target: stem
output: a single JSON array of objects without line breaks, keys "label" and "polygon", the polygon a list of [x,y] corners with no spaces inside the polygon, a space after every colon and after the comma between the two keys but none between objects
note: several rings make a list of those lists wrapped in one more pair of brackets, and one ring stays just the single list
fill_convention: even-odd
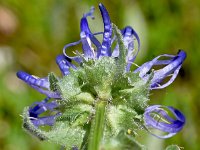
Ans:
[{"label": "stem", "polygon": [[103,101],[101,100],[97,102],[96,107],[96,111],[94,119],[92,121],[90,132],[89,142],[88,145],[88,150],[99,150],[99,147],[102,140],[104,128],[105,122],[105,116],[107,101]]}]

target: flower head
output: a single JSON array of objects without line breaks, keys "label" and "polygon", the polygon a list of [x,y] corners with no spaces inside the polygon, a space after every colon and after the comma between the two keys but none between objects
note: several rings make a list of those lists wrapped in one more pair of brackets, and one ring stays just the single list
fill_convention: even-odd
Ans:
[{"label": "flower head", "polygon": [[[99,128],[95,121],[96,114],[99,118],[102,129],[104,131],[105,141],[109,141],[108,137],[119,135],[126,130],[129,134],[137,128],[133,124],[144,123],[147,128],[152,127],[170,133],[165,137],[156,136],[162,138],[167,138],[175,134],[183,128],[185,121],[185,117],[181,112],[171,107],[166,107],[158,105],[148,107],[147,103],[149,99],[149,91],[152,89],[161,89],[171,84],[175,79],[186,57],[186,53],[182,50],[176,55],[171,55],[165,54],[157,57],[150,61],[145,63],[133,71],[131,71],[131,67],[140,49],[140,41],[139,37],[132,27],[128,26],[120,31],[111,21],[105,6],[99,3],[99,7],[104,25],[104,32],[92,33],[88,24],[87,17],[93,18],[94,7],[88,13],[84,14],[80,22],[80,40],[76,42],[70,43],[64,46],[63,50],[63,54],[57,56],[56,61],[63,75],[60,78],[51,73],[47,77],[41,78],[34,76],[22,71],[17,72],[16,76],[41,93],[46,95],[47,99],[37,103],[25,110],[24,124],[28,125],[28,129],[40,138],[47,137],[48,140],[65,145],[80,147],[89,133],[93,137]],[[82,49],[83,53],[77,52],[75,56],[69,56],[66,52],[69,47],[82,43]],[[162,122],[154,119],[150,114],[155,113],[164,118],[167,122]],[[49,132],[42,132],[39,127],[44,125],[53,126]],[[173,113],[176,119],[171,118],[161,107],[167,109]],[[99,35],[103,35],[102,43],[95,37]],[[161,66],[161,69],[152,71],[154,66]],[[48,110],[51,115],[44,115]],[[170,77],[168,81],[164,82],[168,77]],[[163,57],[168,59],[159,59]]]}]

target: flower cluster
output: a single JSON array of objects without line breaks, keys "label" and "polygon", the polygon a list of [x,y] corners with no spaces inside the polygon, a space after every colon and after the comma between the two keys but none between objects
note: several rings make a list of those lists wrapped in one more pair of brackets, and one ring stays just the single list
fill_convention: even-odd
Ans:
[{"label": "flower cluster", "polygon": [[[121,30],[112,24],[108,13],[105,7],[101,3],[99,5],[104,25],[104,32],[92,33],[88,24],[87,17],[93,17],[94,7],[89,12],[83,15],[80,24],[80,40],[76,42],[68,44],[63,48],[63,54],[57,56],[56,61],[63,75],[61,79],[50,73],[48,77],[42,78],[34,76],[22,71],[17,72],[16,76],[47,97],[45,100],[36,103],[32,106],[28,108],[24,118],[28,119],[32,125],[25,123],[28,127],[27,130],[35,131],[37,136],[41,136],[41,134],[45,134],[46,139],[51,140],[51,138],[58,143],[59,139],[55,139],[57,134],[56,133],[64,132],[64,130],[60,130],[64,124],[58,124],[64,120],[65,127],[68,126],[66,135],[70,136],[73,144],[70,146],[74,146],[84,145],[84,139],[81,140],[82,144],[73,139],[78,139],[89,136],[87,132],[94,130],[86,130],[85,127],[89,123],[93,129],[93,120],[98,117],[98,112],[105,101],[105,114],[103,119],[106,127],[104,131],[107,138],[113,135],[118,135],[123,130],[128,130],[128,136],[136,127],[132,126],[132,121],[136,121],[139,117],[139,123],[143,125],[145,129],[154,135],[160,138],[168,138],[174,135],[181,130],[185,122],[185,117],[180,111],[172,107],[156,105],[150,106],[147,105],[149,91],[151,90],[164,88],[172,83],[177,76],[182,64],[186,57],[186,53],[181,49],[177,55],[171,55],[165,54],[157,57],[150,61],[145,63],[133,71],[130,69],[140,49],[140,41],[139,37],[132,27],[128,26]],[[66,54],[66,50],[70,47],[82,43],[83,54],[76,52],[76,56],[72,57]],[[42,131],[38,128],[45,125],[52,126],[54,131],[50,134]],[[167,135],[161,136],[153,134],[148,128],[154,128],[168,133]],[[103,35],[102,43],[97,39],[96,35]],[[50,112],[50,115],[44,116],[40,116],[45,112]],[[153,70],[153,66],[162,66],[157,70]],[[168,113],[169,110],[174,116],[173,119]],[[60,145],[67,145],[61,141]],[[91,147],[89,139],[88,147]],[[94,136],[91,132],[89,135]],[[82,135],[77,138],[78,134]],[[74,134],[78,131],[77,135]],[[75,131],[71,131],[73,128]]]}]

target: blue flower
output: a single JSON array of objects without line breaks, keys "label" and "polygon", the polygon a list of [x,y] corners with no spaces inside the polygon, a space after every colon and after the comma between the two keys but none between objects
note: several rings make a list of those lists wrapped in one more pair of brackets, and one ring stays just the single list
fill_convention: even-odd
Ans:
[{"label": "blue flower", "polygon": [[[101,4],[99,4],[99,9],[100,9],[104,25],[104,31],[102,32],[93,33],[90,29],[88,24],[87,17],[95,18],[93,17],[94,7],[88,13],[84,14],[81,20],[80,25],[80,39],[79,41],[67,44],[63,49],[63,54],[57,56],[56,61],[63,75],[66,76],[70,74],[70,70],[71,68],[76,70],[82,64],[84,60],[88,60],[93,59],[93,60],[100,59],[103,57],[119,58],[121,54],[120,53],[119,45],[117,41],[118,40],[116,36],[113,32],[113,26],[108,13],[105,7]],[[46,100],[37,103],[34,106],[30,107],[29,112],[32,123],[36,126],[45,125],[53,125],[56,117],[61,114],[54,109],[59,106],[55,101],[61,99],[60,93],[56,91],[52,91],[50,88],[50,82],[48,78],[49,77],[41,78],[34,76],[22,71],[17,72],[17,77],[22,80],[41,93],[46,95],[49,98],[54,99],[50,102]],[[133,71],[132,72],[133,74],[138,73],[141,78],[145,81],[148,81],[150,76],[149,72],[153,69],[154,66],[161,66],[161,69],[155,70],[153,72],[153,76],[150,82],[150,89],[159,89],[164,88],[169,85],[174,81],[177,76],[182,64],[186,57],[186,53],[182,50],[180,50],[177,55],[169,55],[167,54],[161,55],[148,62],[145,63]],[[147,127],[151,127],[170,133],[162,138],[167,138],[175,134],[183,128],[185,121],[185,117],[181,112],[177,110],[172,107],[165,107],[175,115],[176,120],[169,117],[167,113],[164,110],[160,109],[161,105],[149,106],[145,111],[144,116],[145,123]],[[127,50],[126,57],[126,67],[124,68],[125,72],[130,72],[130,68],[134,61],[140,49],[140,41],[139,37],[132,27],[128,26],[121,30],[121,34],[123,39],[123,43]],[[76,52],[77,56],[69,56],[66,52],[69,47],[73,46],[82,43],[83,54]],[[154,112],[155,112],[164,117],[170,123],[162,123],[156,120],[149,115]],[[57,113],[54,115],[43,117],[38,116],[47,110]],[[103,39],[101,43],[95,36],[103,34]],[[74,60],[78,66],[72,63]],[[168,77],[170,77],[168,81],[164,82]],[[166,59],[159,59],[164,58]]]},{"label": "blue flower", "polygon": [[[163,136],[156,135],[150,132],[153,135],[159,138],[168,138],[175,135],[178,132],[182,129],[185,123],[185,118],[183,114],[178,110],[170,106],[153,105],[148,107],[147,107],[144,114],[144,119],[146,127],[150,128],[154,128],[162,131],[168,133],[167,135],[163,135]],[[170,116],[165,109],[166,109],[172,113],[174,115],[175,119],[171,117]]]}]

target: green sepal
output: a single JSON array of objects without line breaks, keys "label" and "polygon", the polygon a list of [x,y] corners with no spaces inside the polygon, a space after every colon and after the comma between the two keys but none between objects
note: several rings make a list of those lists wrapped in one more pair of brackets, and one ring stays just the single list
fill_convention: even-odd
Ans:
[{"label": "green sepal", "polygon": [[76,72],[75,71],[71,71],[69,75],[65,76],[57,82],[58,89],[61,94],[62,100],[69,101],[73,100],[74,97],[81,93],[81,84],[80,86],[79,81],[76,75]]},{"label": "green sepal", "polygon": [[31,122],[29,115],[29,107],[25,107],[23,111],[22,118],[23,116],[23,126],[22,126],[24,130],[31,134],[32,135],[37,137],[38,139],[43,140],[48,140],[48,138],[45,134],[45,131],[38,130],[38,128],[34,126]]},{"label": "green sepal", "polygon": [[116,59],[117,63],[117,67],[118,65],[117,69],[118,68],[117,73],[124,73],[126,68],[127,63],[126,60],[126,56],[128,52],[128,51],[123,41],[123,38],[121,32],[115,24],[111,24],[113,25],[113,31],[116,36],[117,42],[117,43],[119,46],[119,55],[117,61]]},{"label": "green sepal", "polygon": [[50,85],[50,90],[53,91],[57,91],[58,87],[57,86],[58,79],[55,75],[55,74],[51,72],[50,74],[49,72],[48,78]]},{"label": "green sepal", "polygon": [[[92,64],[92,65],[88,65],[88,63],[83,64],[84,72],[85,70],[85,78],[83,78],[87,81],[84,81],[90,85],[90,86],[94,88],[94,89],[97,94],[98,98],[103,99],[110,99],[111,95],[111,86],[113,82],[114,77],[117,70],[116,71],[115,59],[110,57],[103,57],[99,59],[94,61]],[[91,64],[91,62],[89,63]]]},{"label": "green sepal", "polygon": [[75,127],[75,128],[71,126],[65,122],[66,123],[60,122],[56,122],[56,123],[53,127],[51,131],[46,133],[46,136],[50,139],[47,141],[50,141],[61,145],[65,145],[65,147],[69,150],[74,146],[80,147],[82,142],[83,142],[83,137],[85,133],[85,132],[82,128],[78,127]]},{"label": "green sepal", "polygon": [[78,105],[70,106],[66,105],[65,108],[65,110],[62,114],[62,116],[58,117],[57,120],[58,121],[66,122],[70,124],[70,125],[74,127],[79,126],[83,126],[89,122],[91,120],[89,120],[91,113],[92,115],[93,107],[91,105],[81,104],[76,104]]},{"label": "green sepal", "polygon": [[143,116],[138,114],[135,110],[126,106],[122,105],[117,106],[113,106],[109,105],[107,109],[106,121],[106,127],[107,129],[105,135],[108,138],[110,138],[111,135],[116,135],[122,130],[129,132],[129,134],[135,136],[136,132],[141,129],[142,121]]},{"label": "green sepal", "polygon": [[119,92],[124,99],[126,99],[127,103],[125,104],[128,104],[127,107],[131,107],[136,110],[138,114],[142,114],[147,106],[148,106],[147,103],[149,100],[150,84],[149,79],[150,81],[151,75],[148,80],[149,81],[144,81],[143,79],[139,77],[139,74],[129,73],[125,74],[127,75],[129,82],[129,83],[132,87],[133,88],[124,89],[119,91]]},{"label": "green sepal", "polygon": [[30,108],[26,107],[23,112],[23,116],[22,114],[23,120],[23,128],[32,135],[35,136],[41,140],[45,140],[64,146],[66,146],[67,150],[71,150],[71,148],[75,145],[79,147],[81,146],[85,132],[83,129],[84,128],[78,127],[79,126],[74,127],[68,124],[68,122],[66,122],[56,121],[55,125],[52,127],[51,127],[49,131],[44,131],[39,128],[41,127],[37,127],[32,124],[29,115],[29,109]]}]

